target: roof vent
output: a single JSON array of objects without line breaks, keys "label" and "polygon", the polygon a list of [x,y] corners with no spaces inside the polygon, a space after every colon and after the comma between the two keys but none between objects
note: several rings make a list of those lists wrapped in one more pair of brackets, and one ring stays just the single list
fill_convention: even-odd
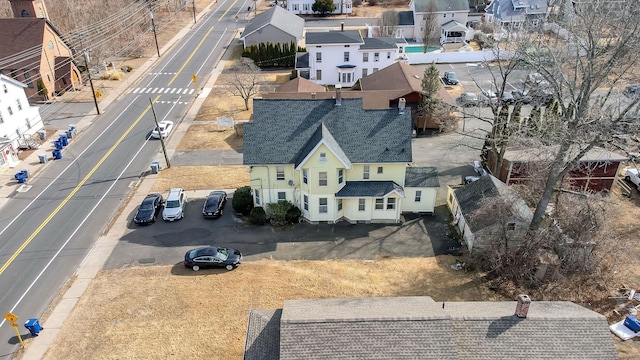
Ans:
[{"label": "roof vent", "polygon": [[515,315],[520,318],[526,318],[528,313],[529,308],[531,303],[531,300],[528,295],[524,294],[520,294],[517,299],[517,304],[516,308]]},{"label": "roof vent", "polygon": [[417,75],[413,75],[414,78],[419,79],[421,78]]}]

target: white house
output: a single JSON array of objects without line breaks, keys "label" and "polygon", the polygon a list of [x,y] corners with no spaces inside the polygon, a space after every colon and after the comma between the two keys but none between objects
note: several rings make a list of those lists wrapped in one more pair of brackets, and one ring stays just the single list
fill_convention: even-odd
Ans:
[{"label": "white house", "polygon": [[388,66],[401,59],[407,42],[403,39],[386,37],[368,38],[363,38],[358,30],[341,30],[325,32],[306,32],[306,46],[308,53],[308,62],[296,67],[300,75],[308,74],[310,80],[321,85],[335,85],[339,84],[343,87],[351,87],[362,77],[375,72]]},{"label": "white house", "polygon": [[19,145],[22,140],[31,138],[34,134],[44,126],[37,106],[30,106],[24,89],[28,86],[27,85],[7,76],[0,74],[0,148],[2,156],[0,156],[0,167],[13,166],[18,162],[17,151]]},{"label": "white house", "polygon": [[429,13],[434,13],[439,26],[440,40],[440,44],[451,43],[460,43],[465,41],[472,35],[467,26],[469,10],[469,0],[411,0],[409,6],[414,18],[413,25],[413,35],[403,31],[403,36],[408,37],[412,37],[419,41],[422,39],[427,19]]},{"label": "white house", "polygon": [[[314,11],[312,10],[312,6],[315,2],[315,0],[288,0],[286,2],[287,10],[295,14],[314,14]],[[351,14],[353,9],[351,8],[353,7],[352,0],[333,0],[335,7],[333,14]]]}]

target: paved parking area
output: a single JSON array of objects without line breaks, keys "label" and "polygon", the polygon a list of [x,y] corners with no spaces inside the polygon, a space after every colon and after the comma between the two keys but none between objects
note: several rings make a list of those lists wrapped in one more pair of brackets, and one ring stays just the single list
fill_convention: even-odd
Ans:
[{"label": "paved parking area", "polygon": [[136,206],[128,207],[127,228],[105,265],[104,269],[111,269],[142,265],[171,265],[181,262],[186,251],[191,248],[206,245],[218,245],[236,248],[242,251],[246,261],[265,259],[287,260],[302,259],[308,260],[343,259],[374,259],[385,256],[404,257],[427,257],[442,254],[456,243],[449,238],[448,213],[446,207],[440,206],[434,215],[417,216],[409,215],[406,222],[400,225],[366,224],[353,225],[346,223],[313,225],[304,223],[277,230],[270,225],[256,226],[245,224],[233,211],[229,200],[222,217],[215,219],[204,219],[200,214],[207,191],[190,191],[185,219],[174,222],[159,221],[149,226],[136,226],[131,220],[135,214]]}]

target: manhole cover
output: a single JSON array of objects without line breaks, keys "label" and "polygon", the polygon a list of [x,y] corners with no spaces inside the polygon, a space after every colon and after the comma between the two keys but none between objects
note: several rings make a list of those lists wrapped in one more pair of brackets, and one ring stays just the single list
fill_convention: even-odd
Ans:
[{"label": "manhole cover", "polygon": [[142,265],[149,264],[153,264],[157,261],[156,260],[155,258],[143,258],[138,260],[139,264],[144,264]]}]

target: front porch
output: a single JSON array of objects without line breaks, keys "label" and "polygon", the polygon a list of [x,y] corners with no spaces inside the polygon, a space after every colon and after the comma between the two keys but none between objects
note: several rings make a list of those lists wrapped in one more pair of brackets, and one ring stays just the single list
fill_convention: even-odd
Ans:
[{"label": "front porch", "polygon": [[461,43],[465,42],[467,30],[467,27],[463,24],[453,20],[452,20],[442,25],[440,40],[440,44],[455,43]]}]

